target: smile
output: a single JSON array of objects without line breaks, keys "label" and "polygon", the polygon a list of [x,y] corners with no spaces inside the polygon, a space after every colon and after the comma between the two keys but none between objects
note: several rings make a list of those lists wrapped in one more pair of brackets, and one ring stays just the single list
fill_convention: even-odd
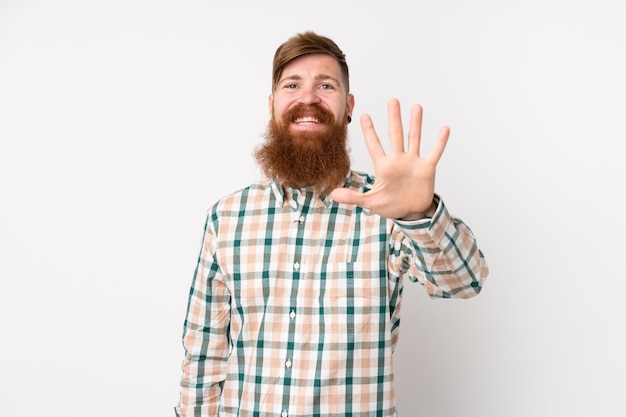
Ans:
[{"label": "smile", "polygon": [[317,118],[311,117],[301,117],[294,120],[295,125],[296,124],[303,125],[315,124],[319,124],[319,122]]}]

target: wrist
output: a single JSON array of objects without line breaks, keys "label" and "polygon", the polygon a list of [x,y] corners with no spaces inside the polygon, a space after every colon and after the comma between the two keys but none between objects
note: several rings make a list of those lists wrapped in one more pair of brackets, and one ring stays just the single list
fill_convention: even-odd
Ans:
[{"label": "wrist", "polygon": [[438,205],[438,199],[434,198],[430,206],[425,212],[417,213],[412,213],[402,217],[400,220],[411,221],[416,220],[420,220],[426,218],[432,218],[436,212]]}]

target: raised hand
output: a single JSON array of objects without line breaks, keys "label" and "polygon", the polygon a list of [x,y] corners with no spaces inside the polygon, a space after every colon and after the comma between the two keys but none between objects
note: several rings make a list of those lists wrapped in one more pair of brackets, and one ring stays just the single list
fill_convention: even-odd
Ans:
[{"label": "raised hand", "polygon": [[400,105],[397,99],[391,99],[388,104],[388,128],[391,152],[386,155],[369,115],[363,115],[360,121],[368,151],[374,163],[375,175],[375,183],[370,191],[363,193],[345,188],[337,188],[331,192],[331,196],[336,202],[359,205],[383,217],[408,220],[421,218],[427,215],[431,215],[434,210],[433,203],[436,166],[445,148],[450,132],[447,126],[441,128],[436,142],[427,157],[420,157],[420,146],[422,119],[422,107],[416,104],[412,107],[408,138],[408,146],[406,150],[400,111]]}]

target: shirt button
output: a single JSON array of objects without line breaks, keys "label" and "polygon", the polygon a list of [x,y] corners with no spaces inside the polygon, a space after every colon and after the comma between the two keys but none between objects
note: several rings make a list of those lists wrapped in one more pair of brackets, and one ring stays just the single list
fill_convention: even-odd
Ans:
[{"label": "shirt button", "polygon": [[281,417],[287,417],[288,415],[287,410],[283,410],[281,414]]},{"label": "shirt button", "polygon": [[295,270],[298,270],[300,266],[300,265],[297,261],[293,266]]},{"label": "shirt button", "polygon": [[305,221],[305,217],[304,216],[300,216],[298,220],[299,223],[303,223]]},{"label": "shirt button", "polygon": [[292,310],[289,315],[291,319],[294,319],[296,315],[295,311]]},{"label": "shirt button", "polygon": [[285,364],[286,367],[289,368],[293,365],[292,364],[291,360],[288,359]]}]

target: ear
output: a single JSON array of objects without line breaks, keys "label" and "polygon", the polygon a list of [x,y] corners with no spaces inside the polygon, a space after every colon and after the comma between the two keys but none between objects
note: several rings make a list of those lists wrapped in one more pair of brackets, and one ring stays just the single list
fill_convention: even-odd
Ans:
[{"label": "ear", "polygon": [[273,94],[269,94],[268,101],[268,107],[270,118],[272,117],[273,113]]},{"label": "ear", "polygon": [[346,115],[351,116],[352,116],[353,111],[355,104],[355,100],[353,94],[348,94],[347,100],[346,111]]}]

